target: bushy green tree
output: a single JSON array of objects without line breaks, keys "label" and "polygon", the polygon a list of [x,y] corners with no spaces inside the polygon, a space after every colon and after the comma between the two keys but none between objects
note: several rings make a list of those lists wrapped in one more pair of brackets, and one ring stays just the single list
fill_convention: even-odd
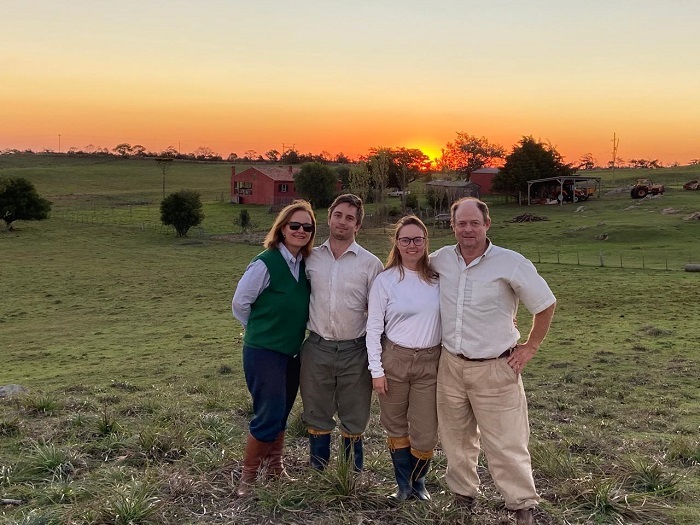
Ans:
[{"label": "bushy green tree", "polygon": [[41,197],[32,183],[26,179],[22,178],[12,178],[2,177],[0,180],[0,217],[6,224],[8,230],[13,230],[12,223],[17,220],[43,220],[48,218],[48,214],[51,209],[51,202]]},{"label": "bushy green tree", "polygon": [[179,237],[184,237],[191,227],[199,225],[202,221],[204,217],[200,195],[197,191],[187,189],[183,189],[177,192],[169,194],[161,203],[160,208],[162,224],[169,225],[174,227]]},{"label": "bushy green tree", "polygon": [[248,210],[246,209],[241,209],[238,218],[234,219],[234,224],[240,228],[242,233],[250,233],[250,232],[254,226],[252,219]]},{"label": "bushy green tree", "polygon": [[507,157],[505,164],[494,178],[492,187],[494,191],[515,195],[519,192],[527,192],[527,182],[531,180],[553,177],[564,177],[573,175],[576,170],[569,164],[564,163],[563,159],[553,146],[536,140],[531,135],[522,138]]},{"label": "bushy green tree", "polygon": [[368,199],[372,185],[372,176],[368,169],[367,163],[363,162],[358,165],[352,167],[350,171],[349,182],[349,191],[358,196],[366,203]]},{"label": "bushy green tree", "polygon": [[335,170],[323,164],[316,162],[303,164],[300,171],[294,175],[295,186],[297,193],[305,199],[312,203],[314,207],[324,207],[331,204],[336,192],[338,177]]}]

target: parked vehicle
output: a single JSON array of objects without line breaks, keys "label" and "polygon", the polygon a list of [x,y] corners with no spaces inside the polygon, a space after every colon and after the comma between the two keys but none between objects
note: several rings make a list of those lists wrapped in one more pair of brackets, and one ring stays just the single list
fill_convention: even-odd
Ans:
[{"label": "parked vehicle", "polygon": [[635,184],[631,189],[630,194],[633,199],[640,199],[645,197],[650,194],[653,195],[664,194],[665,189],[663,184],[657,184],[652,182],[648,179],[638,179]]},{"label": "parked vehicle", "polygon": [[388,196],[395,197],[399,197],[403,195],[409,195],[411,192],[408,190],[404,191],[398,190],[392,190],[388,192]]},{"label": "parked vehicle", "polygon": [[579,187],[575,185],[575,183],[569,181],[565,181],[562,187],[562,194],[557,198],[566,202],[573,202],[586,201],[589,197],[595,193],[595,187],[589,186]]}]

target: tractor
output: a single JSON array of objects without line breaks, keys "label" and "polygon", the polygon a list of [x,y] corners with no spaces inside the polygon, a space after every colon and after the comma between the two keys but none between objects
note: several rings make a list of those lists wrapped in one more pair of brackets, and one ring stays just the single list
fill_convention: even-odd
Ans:
[{"label": "tractor", "polygon": [[653,183],[648,179],[638,179],[635,184],[631,189],[630,196],[634,199],[641,199],[649,195],[658,195],[664,193],[665,189],[663,184],[659,184]]}]

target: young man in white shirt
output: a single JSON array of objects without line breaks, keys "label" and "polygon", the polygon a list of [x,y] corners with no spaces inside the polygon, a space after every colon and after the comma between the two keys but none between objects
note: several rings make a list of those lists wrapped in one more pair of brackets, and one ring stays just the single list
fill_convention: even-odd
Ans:
[{"label": "young man in white shirt", "polygon": [[329,461],[331,436],[336,424],[334,416],[337,412],[346,458],[352,458],[355,471],[361,471],[363,467],[363,436],[369,422],[372,390],[372,380],[368,367],[365,339],[368,294],[375,277],[384,268],[380,260],[354,241],[364,216],[364,207],[361,199],[351,193],[338,196],[330,207],[328,221],[330,232],[328,240],[314,250],[306,262],[306,273],[311,285],[311,294],[308,326],[310,333],[302,347],[300,388],[303,405],[303,420],[307,426],[310,438],[310,465],[321,471]]}]

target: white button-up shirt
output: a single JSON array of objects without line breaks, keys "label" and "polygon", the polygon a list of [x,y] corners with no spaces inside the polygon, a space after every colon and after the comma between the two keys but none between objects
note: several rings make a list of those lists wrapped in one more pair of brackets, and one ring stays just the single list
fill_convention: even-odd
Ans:
[{"label": "white button-up shirt", "polygon": [[517,252],[496,246],[490,242],[484,254],[473,261],[467,266],[456,244],[444,247],[430,255],[431,266],[440,276],[440,304],[443,344],[446,350],[472,358],[494,358],[515,345],[521,336],[513,322],[520,300],[532,314],[537,314],[555,303],[555,297],[547,284],[530,261]]},{"label": "white button-up shirt", "polygon": [[364,336],[366,327],[368,297],[374,278],[384,269],[381,261],[374,255],[354,242],[349,247],[338,259],[334,257],[328,240],[315,249],[305,262],[306,274],[310,282],[311,292],[308,328],[327,340],[339,341],[355,339]]}]

